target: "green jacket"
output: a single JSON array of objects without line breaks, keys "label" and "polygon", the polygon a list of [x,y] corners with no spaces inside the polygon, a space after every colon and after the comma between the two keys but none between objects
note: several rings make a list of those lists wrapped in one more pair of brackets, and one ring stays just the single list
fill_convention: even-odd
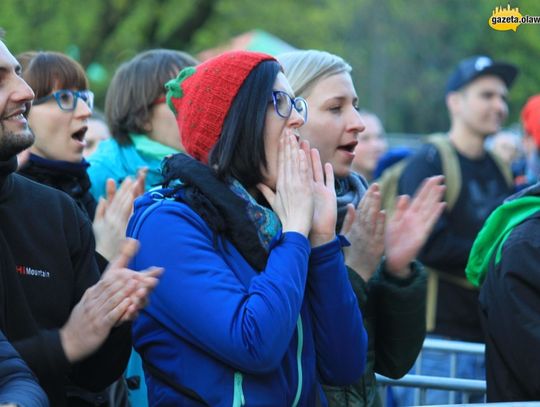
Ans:
[{"label": "green jacket", "polygon": [[405,375],[413,365],[421,349],[426,333],[425,317],[426,297],[426,274],[419,262],[412,262],[413,274],[406,280],[395,279],[385,271],[383,261],[368,284],[349,267],[349,278],[357,297],[359,306],[363,314],[364,324],[368,334],[368,349],[366,370],[361,379],[353,385],[344,387],[323,386],[330,407],[338,407],[382,406],[376,386],[375,372],[391,378],[399,378]]}]

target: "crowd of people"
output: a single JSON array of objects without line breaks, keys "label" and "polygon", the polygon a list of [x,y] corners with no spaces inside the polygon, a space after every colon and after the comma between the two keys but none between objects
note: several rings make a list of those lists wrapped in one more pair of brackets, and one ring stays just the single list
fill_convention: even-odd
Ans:
[{"label": "crowd of people", "polygon": [[[51,51],[30,51],[14,56],[0,39],[0,343],[0,405],[37,406],[351,406],[381,406],[375,373],[398,379],[411,370],[427,336],[486,343],[486,357],[458,355],[457,366],[460,378],[487,379],[488,401],[540,399],[536,365],[513,351],[537,345],[538,283],[535,267],[540,242],[533,230],[540,217],[540,188],[536,185],[540,124],[538,96],[530,99],[521,116],[529,145],[524,182],[511,172],[511,160],[503,135],[489,152],[485,140],[500,131],[508,113],[507,94],[519,72],[516,67],[481,55],[461,60],[447,82],[446,99],[451,125],[448,132],[432,136],[418,151],[389,149],[381,118],[362,108],[351,75],[352,67],[342,58],[324,51],[302,50],[275,56],[251,51],[229,51],[201,63],[183,51],[148,49],[119,66],[108,88],[103,113],[95,111],[93,94],[83,67],[69,56]],[[443,376],[451,365],[445,354],[423,352],[423,373]],[[392,400],[395,406],[412,404],[411,390],[394,388]],[[428,403],[445,403],[444,394],[428,391]],[[395,178],[391,189],[385,173]]]}]

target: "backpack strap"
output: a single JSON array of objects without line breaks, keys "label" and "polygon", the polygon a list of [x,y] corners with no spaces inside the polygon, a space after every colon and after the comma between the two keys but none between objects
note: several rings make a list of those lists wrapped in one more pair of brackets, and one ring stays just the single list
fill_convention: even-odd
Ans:
[{"label": "backpack strap", "polygon": [[385,210],[387,214],[387,220],[392,213],[393,213],[398,195],[398,183],[402,173],[408,162],[408,159],[403,159],[387,168],[376,182],[379,184],[380,188],[381,204],[381,208]]},{"label": "backpack strap", "polygon": [[[437,133],[427,137],[427,142],[435,146],[440,156],[442,173],[445,178],[446,191],[445,192],[445,201],[447,205],[447,210],[450,212],[458,200],[462,184],[461,174],[461,170],[457,153],[447,134],[441,133]],[[439,281],[442,280],[466,289],[474,289],[475,287],[467,281],[465,277],[454,276],[444,273],[432,268],[426,267],[427,277],[426,319],[426,328],[428,332],[432,332],[436,326],[436,315],[438,296]]]},{"label": "backpack strap", "polygon": [[[447,204],[447,209],[451,210],[459,197],[461,186],[461,172],[456,152],[447,135],[443,133],[436,133],[427,137],[427,143],[434,145],[440,155],[442,173],[445,177],[445,183],[446,187],[445,196],[445,201]],[[381,207],[386,210],[388,215],[392,215],[398,195],[398,186],[399,180],[409,160],[406,158],[387,168],[377,182],[380,186],[381,200]]]},{"label": "backpack strap", "polygon": [[510,188],[513,188],[514,184],[513,174],[512,173],[510,166],[505,163],[498,155],[488,150],[487,152],[488,154],[493,160],[496,164],[499,170],[503,176],[507,184]]},{"label": "backpack strap", "polygon": [[427,142],[433,145],[437,148],[441,161],[442,173],[445,178],[446,191],[445,192],[445,201],[447,205],[447,210],[451,211],[456,202],[459,197],[462,182],[461,177],[461,171],[456,151],[447,135],[442,133],[437,133],[427,137]]},{"label": "backpack strap", "polygon": [[[428,137],[427,141],[436,147],[440,155],[443,175],[444,173],[446,187],[445,198],[448,210],[452,209],[458,199],[462,181],[461,176],[461,172],[455,148],[446,134],[441,133],[437,133]],[[508,186],[512,188],[514,184],[513,176],[510,167],[497,155],[488,150],[487,153],[494,161]]]}]

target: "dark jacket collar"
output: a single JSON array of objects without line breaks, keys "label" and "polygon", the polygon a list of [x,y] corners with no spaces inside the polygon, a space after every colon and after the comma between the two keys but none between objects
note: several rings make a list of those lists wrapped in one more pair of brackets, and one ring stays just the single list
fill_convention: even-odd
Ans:
[{"label": "dark jacket collar", "polygon": [[16,171],[17,167],[17,157],[15,156],[5,161],[0,161],[0,189],[2,189],[6,180],[10,174],[11,174]]},{"label": "dark jacket collar", "polygon": [[537,182],[537,183],[526,188],[512,195],[505,200],[505,202],[512,201],[519,198],[526,196],[540,196],[540,182]]}]

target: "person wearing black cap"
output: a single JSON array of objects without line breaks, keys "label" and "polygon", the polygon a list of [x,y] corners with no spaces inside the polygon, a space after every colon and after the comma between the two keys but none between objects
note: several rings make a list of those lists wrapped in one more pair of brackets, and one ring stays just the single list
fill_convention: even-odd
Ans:
[{"label": "person wearing black cap", "polygon": [[[451,173],[445,174],[440,152],[433,144],[426,144],[410,160],[399,181],[398,194],[413,194],[425,178],[439,174],[446,175],[447,190],[445,201],[452,186],[457,184],[456,203],[447,206],[419,255],[419,259],[430,269],[431,293],[428,288],[428,316],[430,305],[434,316],[431,334],[441,338],[475,342],[484,342],[478,310],[478,290],[466,281],[464,272],[474,239],[488,216],[513,191],[510,173],[484,147],[485,138],[499,131],[508,114],[507,94],[517,75],[518,69],[509,63],[497,62],[486,56],[474,56],[461,61],[448,80],[446,88],[446,103],[449,113],[451,125],[448,134],[448,146],[457,158],[456,179],[450,180]],[[483,379],[485,370],[483,357],[458,354],[457,377]],[[443,376],[450,374],[450,359],[439,354],[433,356],[426,350],[422,360],[422,374]],[[428,391],[427,404],[443,404],[448,402],[447,393],[439,391]]]}]

